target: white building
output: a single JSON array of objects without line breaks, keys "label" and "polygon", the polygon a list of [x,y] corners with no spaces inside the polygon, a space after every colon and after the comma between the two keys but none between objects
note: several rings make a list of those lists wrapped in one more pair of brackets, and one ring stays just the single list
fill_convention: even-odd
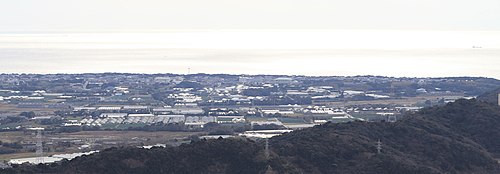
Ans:
[{"label": "white building", "polygon": [[126,114],[128,113],[103,113],[98,117],[105,118],[122,118],[128,115]]},{"label": "white building", "polygon": [[154,115],[152,114],[128,114],[128,117],[154,117]]},{"label": "white building", "polygon": [[83,124],[79,122],[66,122],[68,123],[64,123],[63,126],[67,127],[76,126],[80,126]]},{"label": "white building", "polygon": [[376,99],[387,99],[391,97],[386,95],[371,94],[366,94],[366,96],[375,98]]},{"label": "white building", "polygon": [[291,132],[294,130],[260,130],[258,131],[245,131],[244,133],[240,134],[239,135],[239,136],[251,138],[270,138],[276,136],[282,135],[282,134]]},{"label": "white building", "polygon": [[137,105],[133,106],[123,106],[123,109],[126,110],[147,110],[148,108],[148,106],[142,106]]},{"label": "white building", "polygon": [[217,116],[217,123],[242,123],[246,121],[244,117],[245,116]]},{"label": "white building", "polygon": [[43,157],[37,158],[39,157],[24,158],[12,159],[7,163],[12,164],[21,164],[25,163],[36,164],[43,164],[52,163],[56,162],[61,161],[64,159],[71,160],[77,157],[84,155],[89,155],[100,151],[89,151],[91,152],[77,153],[67,154],[63,154],[53,155],[49,157]]},{"label": "white building", "polygon": [[73,111],[86,111],[84,110],[89,111],[95,110],[98,108],[94,107],[75,107],[74,106]]},{"label": "white building", "polygon": [[122,109],[122,107],[116,106],[105,106],[97,108],[97,110],[102,111],[118,111]]},{"label": "white building", "polygon": [[185,124],[188,125],[203,125],[211,122],[215,122],[217,121],[216,117],[210,116],[188,116],[187,118],[186,116]]},{"label": "white building", "polygon": [[283,125],[283,123],[276,118],[272,118],[264,121],[252,121],[249,123],[253,126],[254,125],[269,125],[273,124],[278,125]]},{"label": "white building", "polygon": [[266,109],[264,110],[260,110],[265,114],[274,114],[289,115],[293,115],[294,113],[294,111],[285,111],[274,109]]},{"label": "white building", "polygon": [[420,88],[415,91],[418,93],[427,93],[427,90],[423,88]]}]

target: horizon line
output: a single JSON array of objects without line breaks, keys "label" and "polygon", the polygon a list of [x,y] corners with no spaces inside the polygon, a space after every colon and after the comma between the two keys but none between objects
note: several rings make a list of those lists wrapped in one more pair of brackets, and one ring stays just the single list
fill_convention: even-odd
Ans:
[{"label": "horizon line", "polygon": [[310,75],[296,74],[292,75],[278,74],[254,74],[220,73],[190,73],[186,74],[180,73],[149,73],[127,72],[95,72],[73,73],[6,73],[0,72],[0,75],[79,75],[102,74],[118,74],[141,75],[178,75],[182,76],[195,75],[221,75],[244,76],[276,76],[299,77],[379,77],[394,78],[398,79],[399,78],[422,79],[431,79],[454,78],[474,78],[493,79],[500,80],[496,78],[492,77],[482,76],[438,76],[434,77],[426,76],[428,77],[405,76],[395,77],[397,76],[377,75],[369,75],[365,74],[365,75],[361,74],[357,75]]},{"label": "horizon line", "polygon": [[380,29],[376,28],[366,29],[368,28],[351,28],[313,29],[290,28],[276,29],[259,29],[257,28],[253,29],[248,29],[77,29],[63,29],[41,30],[0,30],[0,34],[15,33],[152,33],[175,32],[267,32],[286,31],[305,32],[312,31],[316,32],[321,31],[400,31],[423,32],[430,32],[428,31],[437,32],[500,32],[500,29],[425,29],[403,28],[399,29],[389,28],[385,29],[381,28]]}]

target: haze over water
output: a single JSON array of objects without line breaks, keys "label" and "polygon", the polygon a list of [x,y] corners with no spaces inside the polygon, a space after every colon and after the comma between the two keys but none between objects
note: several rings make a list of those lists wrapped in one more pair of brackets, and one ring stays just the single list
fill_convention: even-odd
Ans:
[{"label": "haze over water", "polygon": [[281,31],[277,30],[201,31],[188,31],[139,32],[123,33],[89,33],[67,32],[42,34],[12,33],[0,34],[0,73],[83,73],[106,72],[155,73],[188,73],[188,67],[191,73],[267,74],[306,75],[324,76],[329,75],[378,75],[403,77],[482,76],[500,78],[500,32],[492,31],[439,31],[329,30],[293,30]]}]

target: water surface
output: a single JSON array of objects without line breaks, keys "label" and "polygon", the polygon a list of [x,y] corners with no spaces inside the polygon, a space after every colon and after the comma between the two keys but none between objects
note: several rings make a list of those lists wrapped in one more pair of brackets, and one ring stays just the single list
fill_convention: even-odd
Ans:
[{"label": "water surface", "polygon": [[325,75],[372,75],[424,77],[463,76],[482,76],[500,78],[500,32],[487,31],[347,31],[204,31],[137,33],[96,33],[0,34],[0,73],[74,73],[97,72],[171,73],[188,73],[188,67],[192,73],[270,74]]}]

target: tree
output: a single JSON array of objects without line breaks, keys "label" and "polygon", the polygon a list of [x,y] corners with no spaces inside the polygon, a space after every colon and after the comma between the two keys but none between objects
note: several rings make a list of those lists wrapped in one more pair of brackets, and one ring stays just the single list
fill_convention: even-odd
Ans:
[{"label": "tree", "polygon": [[28,112],[24,112],[20,113],[20,116],[23,116],[29,118],[33,118],[37,115],[32,111]]}]

